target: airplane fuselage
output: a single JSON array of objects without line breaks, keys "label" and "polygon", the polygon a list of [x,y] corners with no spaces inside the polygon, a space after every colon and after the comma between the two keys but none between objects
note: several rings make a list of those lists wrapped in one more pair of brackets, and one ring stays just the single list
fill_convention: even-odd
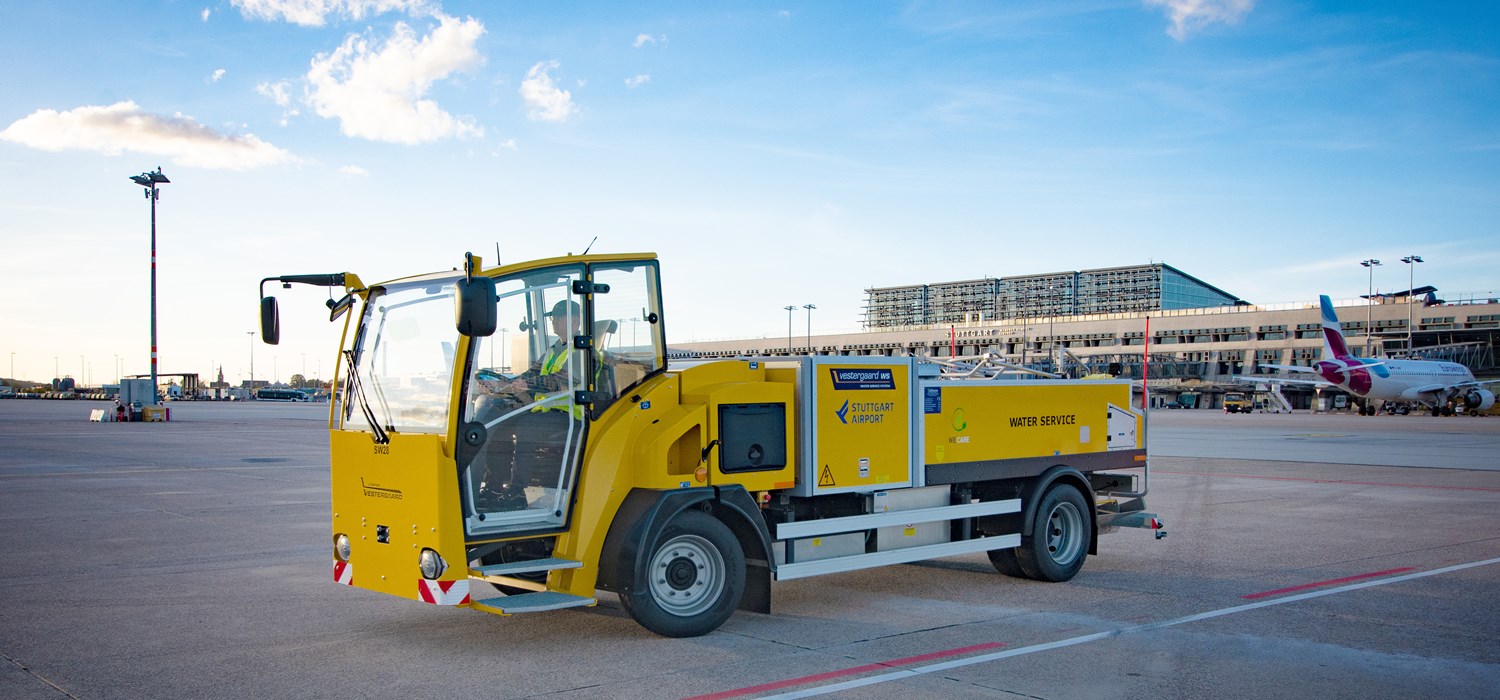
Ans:
[{"label": "airplane fuselage", "polygon": [[1363,359],[1345,356],[1330,360],[1320,360],[1311,367],[1325,381],[1364,398],[1389,401],[1410,400],[1430,401],[1433,397],[1433,387],[1445,387],[1474,382],[1475,378],[1467,367],[1458,363],[1433,361]]}]

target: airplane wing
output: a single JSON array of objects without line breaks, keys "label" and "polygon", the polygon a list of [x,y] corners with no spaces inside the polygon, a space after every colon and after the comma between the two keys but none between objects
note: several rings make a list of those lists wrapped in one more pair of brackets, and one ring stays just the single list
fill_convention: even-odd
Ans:
[{"label": "airplane wing", "polygon": [[1463,388],[1480,387],[1491,384],[1500,383],[1500,379],[1493,379],[1489,380],[1480,380],[1461,382],[1451,386],[1456,389]]},{"label": "airplane wing", "polygon": [[1409,388],[1401,393],[1401,397],[1407,399],[1418,399],[1425,395],[1430,395],[1434,398],[1441,394],[1445,394],[1450,390],[1456,387],[1452,385],[1447,385],[1439,383],[1428,384]]},{"label": "airplane wing", "polygon": [[1240,375],[1234,377],[1234,381],[1252,383],[1312,385],[1335,386],[1327,381],[1319,379],[1294,379],[1279,377],[1270,377],[1258,375]]},{"label": "airplane wing", "polygon": [[1311,373],[1317,372],[1314,368],[1305,366],[1266,364],[1262,363],[1257,365],[1258,367],[1285,370],[1292,372]]}]

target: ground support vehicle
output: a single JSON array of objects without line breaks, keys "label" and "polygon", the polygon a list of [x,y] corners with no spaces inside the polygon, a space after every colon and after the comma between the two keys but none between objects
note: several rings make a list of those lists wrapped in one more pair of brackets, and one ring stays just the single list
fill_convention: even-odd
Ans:
[{"label": "ground support vehicle", "polygon": [[1223,403],[1223,409],[1225,413],[1251,413],[1253,408],[1252,400],[1243,393],[1235,392],[1228,392],[1224,394]]},{"label": "ground support vehicle", "polygon": [[[976,366],[887,357],[769,357],[668,363],[658,266],[654,255],[570,256],[484,269],[472,258],[464,270],[366,285],[352,274],[287,276],[265,280],[346,287],[345,298],[329,302],[334,318],[349,309],[331,416],[332,566],[335,581],[388,594],[505,615],[596,604],[597,590],[613,591],[640,625],[665,636],[709,633],[738,609],[769,612],[773,581],[984,551],[1002,573],[1049,581],[1068,581],[1097,549],[1097,535],[1119,527],[1162,528],[1144,508],[1147,474],[1143,415],[1131,410],[1129,381],[998,378]],[[268,343],[279,341],[278,302],[262,295],[262,332]]]}]

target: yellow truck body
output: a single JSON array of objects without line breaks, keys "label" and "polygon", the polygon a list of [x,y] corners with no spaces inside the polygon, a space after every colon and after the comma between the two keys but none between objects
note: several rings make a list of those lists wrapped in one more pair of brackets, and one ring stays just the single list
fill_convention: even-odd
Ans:
[{"label": "yellow truck body", "polygon": [[[440,273],[366,286],[354,274],[291,276],[265,280],[346,287],[333,316],[350,309],[330,417],[333,579],[342,584],[439,605],[457,605],[505,615],[595,604],[600,589],[618,594],[625,609],[647,628],[668,636],[704,635],[738,609],[769,612],[773,581],[984,551],[1002,573],[1058,582],[1075,576],[1102,533],[1124,525],[1160,529],[1160,520],[1145,511],[1145,418],[1131,408],[1129,381],[1027,379],[909,357],[790,356],[668,361],[657,262],[651,254],[572,256],[486,269],[472,258],[464,272]],[[276,301],[262,295],[263,336],[279,340]]]}]

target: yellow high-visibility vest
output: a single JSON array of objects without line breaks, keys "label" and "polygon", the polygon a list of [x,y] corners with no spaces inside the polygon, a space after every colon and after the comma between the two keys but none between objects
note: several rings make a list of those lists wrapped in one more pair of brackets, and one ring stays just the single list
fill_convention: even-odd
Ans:
[{"label": "yellow high-visibility vest", "polygon": [[[562,345],[560,352],[555,344],[544,359],[539,372],[540,377],[557,373],[563,369],[571,350],[570,346]],[[581,420],[583,416],[583,406],[575,404],[571,406],[555,405],[539,406],[532,409],[533,412],[561,411],[567,411],[571,412],[575,420]],[[551,395],[544,393],[539,393],[534,396],[534,401],[540,403]]]}]

